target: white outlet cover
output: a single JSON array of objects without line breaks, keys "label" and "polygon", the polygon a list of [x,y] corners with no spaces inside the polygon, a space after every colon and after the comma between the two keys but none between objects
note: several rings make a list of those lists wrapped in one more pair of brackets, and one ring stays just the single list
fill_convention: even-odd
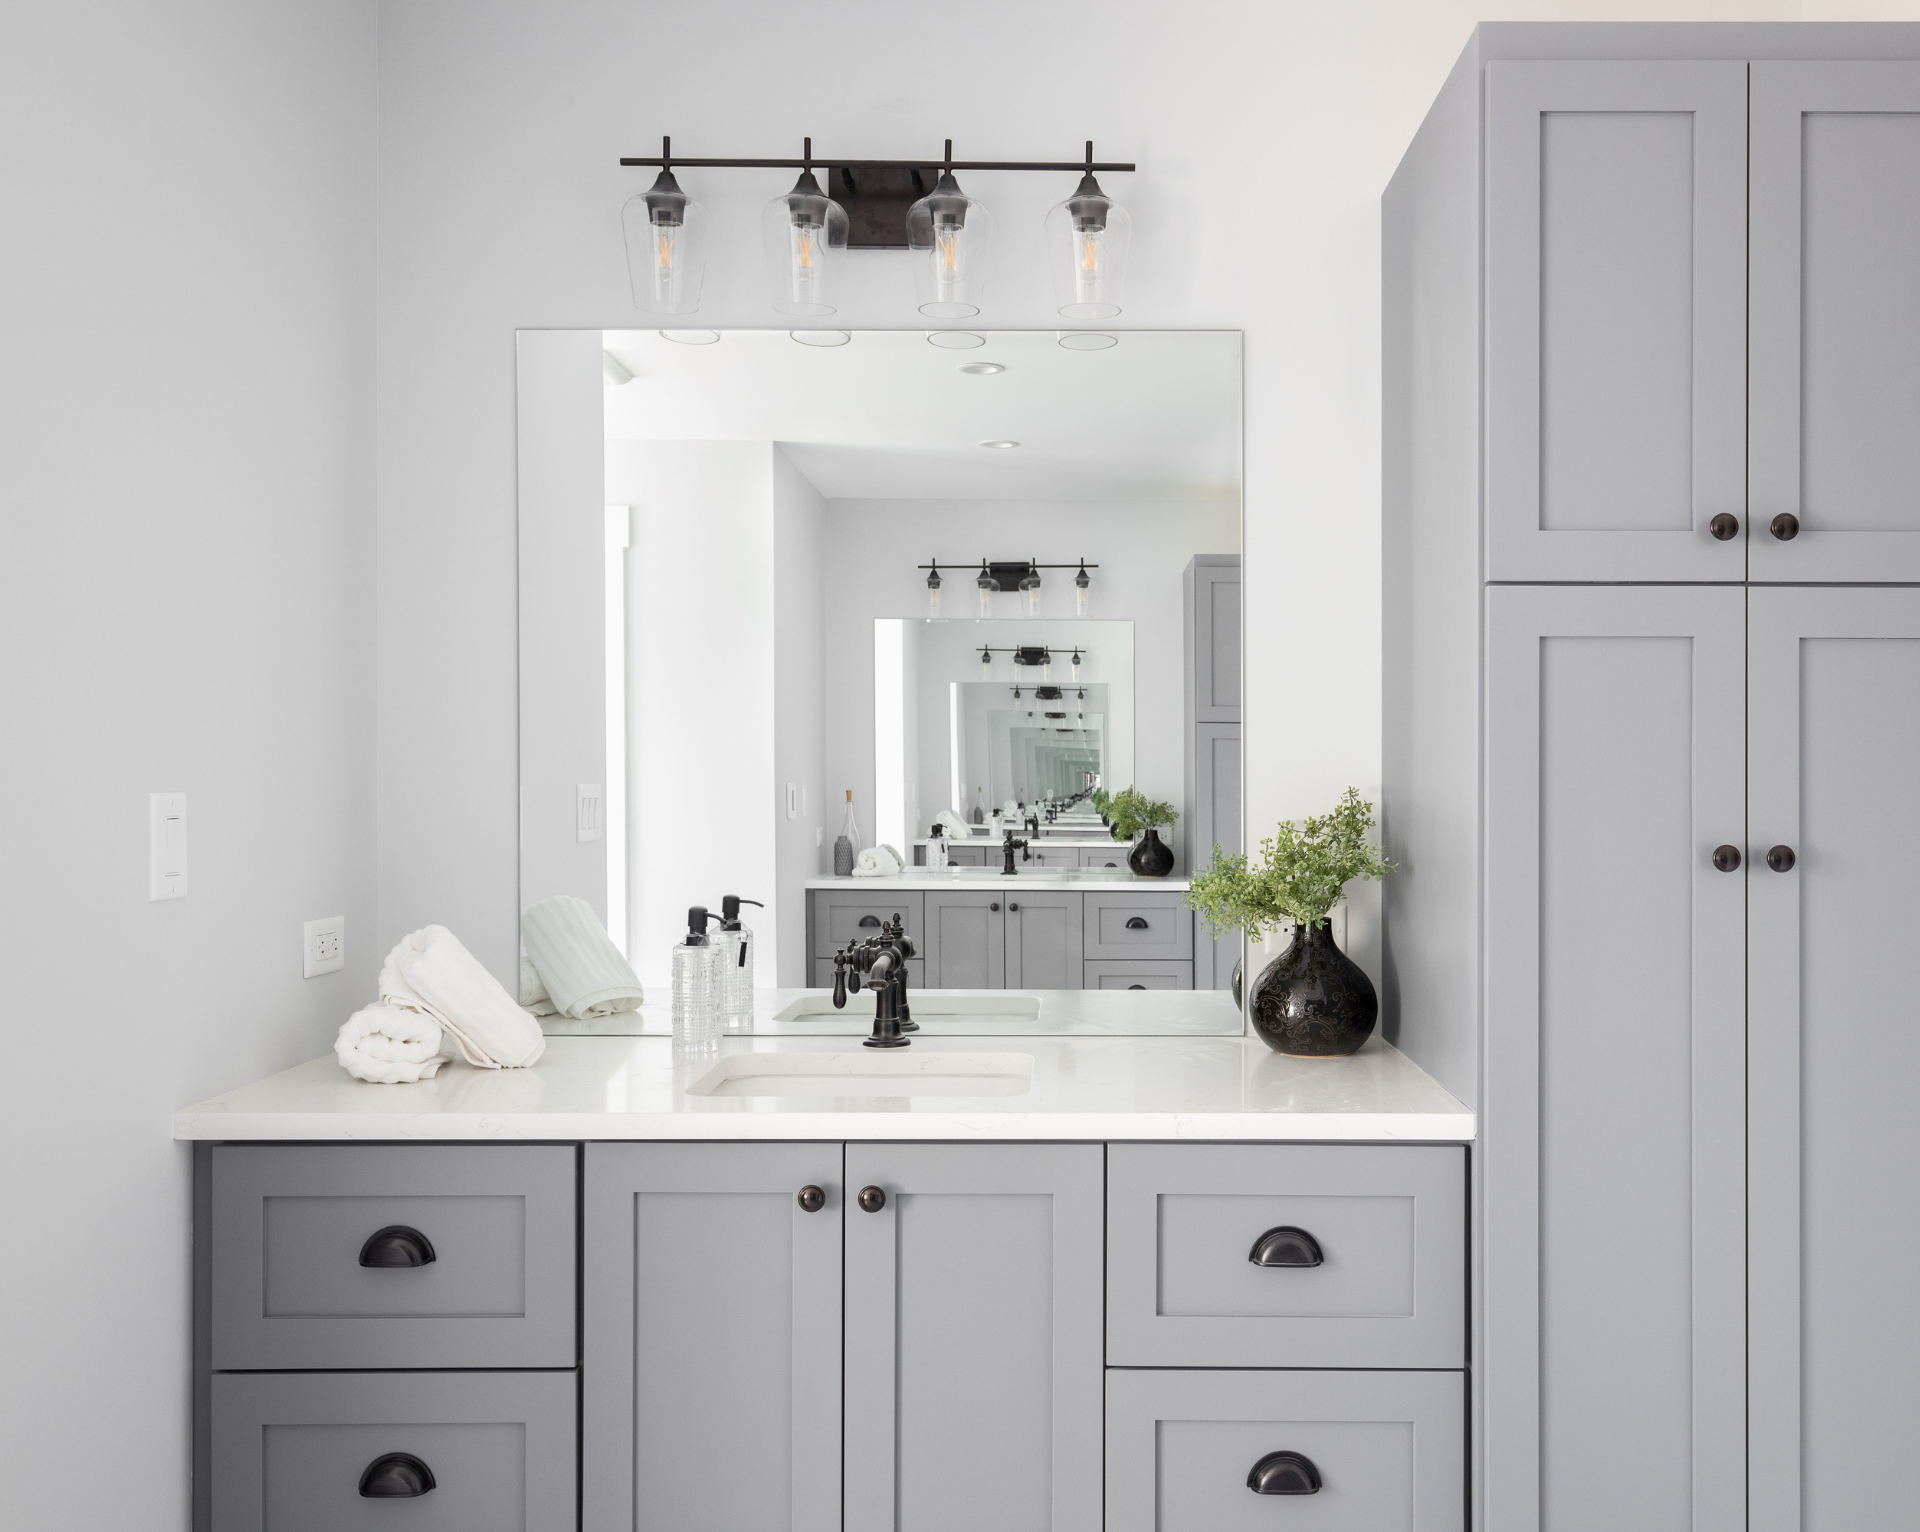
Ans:
[{"label": "white outlet cover", "polygon": [[344,916],[334,916],[305,922],[303,929],[303,977],[310,978],[341,970],[344,965]]}]

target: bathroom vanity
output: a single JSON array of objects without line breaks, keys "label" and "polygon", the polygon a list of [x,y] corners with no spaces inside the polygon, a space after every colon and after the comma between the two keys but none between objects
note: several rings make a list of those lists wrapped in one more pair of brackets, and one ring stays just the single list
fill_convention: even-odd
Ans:
[{"label": "bathroom vanity", "polygon": [[690,1059],[662,1038],[556,1037],[534,1071],[450,1070],[418,1086],[366,1086],[320,1060],[177,1113],[175,1136],[195,1141],[196,1526],[204,1532],[420,1528],[752,1529],[863,1532],[930,1526],[1141,1532],[1157,1527],[1270,1528],[1297,1506],[1320,1528],[1453,1532],[1465,1525],[1467,1160],[1474,1116],[1382,1041],[1343,1061],[1290,1060],[1245,1037],[921,1037],[900,1054],[866,1054],[844,1038],[754,1037]]}]

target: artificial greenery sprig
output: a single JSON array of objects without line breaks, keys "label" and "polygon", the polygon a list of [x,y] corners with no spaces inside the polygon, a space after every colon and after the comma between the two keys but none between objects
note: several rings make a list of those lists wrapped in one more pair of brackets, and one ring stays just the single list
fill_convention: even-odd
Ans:
[{"label": "artificial greenery sprig", "polygon": [[1214,866],[1192,877],[1187,901],[1217,935],[1239,927],[1253,943],[1288,920],[1303,925],[1323,925],[1350,881],[1383,879],[1394,868],[1366,837],[1375,822],[1373,806],[1350,787],[1330,814],[1280,823],[1275,835],[1261,841],[1261,865],[1254,867],[1245,854],[1224,854],[1216,844]]},{"label": "artificial greenery sprig", "polygon": [[1132,785],[1109,799],[1102,809],[1120,839],[1130,839],[1150,828],[1170,827],[1180,816],[1168,802],[1151,799]]}]

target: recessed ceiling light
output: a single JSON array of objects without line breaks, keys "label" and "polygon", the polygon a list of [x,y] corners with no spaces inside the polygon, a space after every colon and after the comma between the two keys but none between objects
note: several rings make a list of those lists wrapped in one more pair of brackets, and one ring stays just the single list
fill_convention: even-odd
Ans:
[{"label": "recessed ceiling light", "polygon": [[1012,449],[1021,446],[1020,442],[1013,440],[990,440],[980,442],[978,445],[984,448],[998,450]]},{"label": "recessed ceiling light", "polygon": [[658,332],[662,339],[679,344],[702,346],[717,343],[721,338],[720,332],[708,329],[679,329],[669,330],[663,329]]},{"label": "recessed ceiling light", "polygon": [[844,346],[850,342],[850,332],[839,330],[795,330],[789,332],[792,340],[803,345],[826,348]]},{"label": "recessed ceiling light", "polygon": [[957,370],[965,374],[974,375],[992,375],[1004,372],[1007,368],[1002,364],[982,362],[959,366]]},{"label": "recessed ceiling light", "polygon": [[984,336],[972,332],[952,331],[929,331],[925,337],[930,344],[945,349],[973,349],[984,345],[986,341]]}]

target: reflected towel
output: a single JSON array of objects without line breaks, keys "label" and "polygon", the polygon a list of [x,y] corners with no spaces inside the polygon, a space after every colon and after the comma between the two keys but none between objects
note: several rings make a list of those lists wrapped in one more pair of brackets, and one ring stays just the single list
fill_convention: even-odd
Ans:
[{"label": "reflected towel", "polygon": [[883,845],[865,849],[857,855],[852,877],[878,877],[899,875],[903,869],[902,859],[892,848]]},{"label": "reflected towel", "polygon": [[[591,905],[579,898],[561,895],[527,908],[522,917],[522,941],[529,960],[553,1009],[570,1018],[603,1017],[640,1007],[644,994],[634,971],[611,941],[605,927]],[[523,965],[522,1004],[527,1003]]]},{"label": "reflected towel", "polygon": [[355,1013],[341,1027],[334,1049],[339,1064],[356,1078],[373,1083],[410,1083],[432,1078],[451,1056],[442,1050],[442,1029],[436,1020],[423,1013],[376,1003]]},{"label": "reflected towel", "polygon": [[531,960],[523,956],[520,962],[518,999],[521,1006],[536,1016],[542,1016],[558,1014],[557,1008],[552,1001]]},{"label": "reflected towel", "polygon": [[386,1005],[431,1016],[453,1038],[468,1062],[482,1068],[511,1068],[532,1066],[544,1053],[545,1037],[536,1019],[527,1013],[445,927],[429,926],[404,937],[388,955],[379,978],[380,998]]}]

